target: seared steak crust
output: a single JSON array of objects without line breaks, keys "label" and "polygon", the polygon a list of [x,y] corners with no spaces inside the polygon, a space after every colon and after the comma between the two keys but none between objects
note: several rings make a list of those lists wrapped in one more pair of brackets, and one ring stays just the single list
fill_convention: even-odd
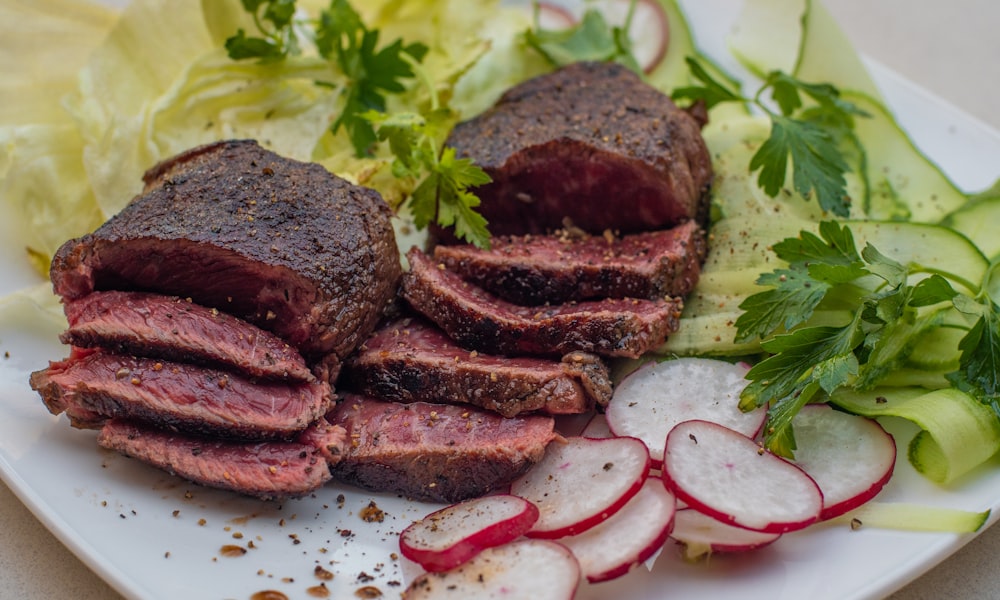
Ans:
[{"label": "seared steak crust", "polygon": [[375,191],[353,185],[327,172],[322,166],[283,158],[250,141],[227,141],[196,148],[155,166],[145,175],[145,191],[95,232],[65,243],[55,254],[50,272],[56,293],[71,301],[97,290],[142,290],[193,298],[194,302],[235,315],[272,332],[300,350],[310,362],[332,353],[342,359],[372,331],[384,306],[396,290],[401,269],[388,207]]},{"label": "seared steak crust", "polygon": [[434,258],[467,280],[512,303],[530,305],[602,298],[657,298],[687,295],[697,283],[706,250],[704,232],[696,222],[690,221],[670,229],[627,235],[622,237],[561,234],[493,237],[490,249],[486,250],[470,245],[439,245],[434,248]]},{"label": "seared steak crust", "polygon": [[64,343],[79,347],[101,347],[117,353],[202,364],[237,371],[251,377],[304,382],[315,380],[302,356],[293,348],[273,334],[215,309],[209,309],[180,298],[147,293],[110,291],[92,293],[79,299],[67,302],[64,307],[70,327],[59,337]]},{"label": "seared steak crust", "polygon": [[559,356],[579,351],[610,357],[636,357],[663,344],[670,332],[676,331],[682,306],[680,299],[611,299],[537,307],[514,305],[462,280],[458,275],[445,269],[416,247],[407,252],[410,268],[403,278],[402,294],[412,307],[432,320],[460,345],[490,354]]},{"label": "seared steak crust", "polygon": [[31,374],[30,381],[32,388],[39,392],[47,408],[55,415],[66,410],[76,426],[97,426],[109,418],[126,418],[176,430],[231,439],[268,439],[293,437],[323,415],[331,405],[331,389],[325,382],[297,383],[254,381],[238,374],[187,364],[110,354],[102,351],[75,354],[64,361],[54,362],[46,369]]},{"label": "seared steak crust", "polygon": [[381,326],[345,364],[346,383],[351,389],[380,399],[398,402],[424,402],[474,405],[510,417],[521,413],[537,411],[547,414],[579,414],[592,409],[595,403],[606,405],[612,393],[608,366],[597,356],[581,352],[570,353],[560,361],[541,358],[495,356],[464,349],[454,343],[441,330],[421,319],[404,318]]},{"label": "seared steak crust", "polygon": [[675,106],[669,97],[641,81],[637,75],[619,64],[603,63],[577,63],[525,82],[507,91],[490,110],[455,127],[447,142],[463,157],[470,157],[492,177],[493,182],[475,189],[482,202],[479,211],[489,222],[492,235],[543,233],[563,226],[566,219],[588,232],[599,233],[605,229],[631,232],[663,228],[691,218],[702,220],[707,216],[707,193],[712,177],[711,161],[696,118]]},{"label": "seared steak crust", "polygon": [[407,404],[386,402],[348,394],[328,416],[329,422],[346,428],[349,443],[344,457],[331,469],[337,479],[372,490],[397,493],[414,499],[443,502],[453,502],[482,495],[506,485],[541,459],[548,443],[556,437],[553,418],[539,415],[505,418],[493,413],[462,406],[416,402]]},{"label": "seared steak crust", "polygon": [[317,489],[330,480],[329,457],[339,457],[347,445],[345,431],[322,421],[315,424],[296,441],[275,441],[251,443],[222,441],[169,432],[117,419],[105,423],[98,436],[98,442],[102,447],[116,451],[202,485],[229,490],[266,500],[303,496]]}]

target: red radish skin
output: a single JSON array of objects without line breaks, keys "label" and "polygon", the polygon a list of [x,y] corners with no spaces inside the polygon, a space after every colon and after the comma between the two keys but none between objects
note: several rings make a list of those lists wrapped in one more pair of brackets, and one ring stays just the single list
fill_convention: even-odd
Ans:
[{"label": "red radish skin", "polygon": [[[628,36],[632,42],[632,50],[637,62],[646,74],[651,73],[665,58],[669,46],[670,36],[669,19],[659,2],[655,0],[637,0]],[[596,5],[610,25],[623,26],[630,8],[631,0],[614,0]]]},{"label": "red radish skin", "polygon": [[780,538],[782,534],[757,532],[729,525],[691,508],[685,508],[676,510],[673,529],[670,537],[685,546],[684,554],[686,558],[693,559],[712,553],[727,553],[751,551],[769,545]]},{"label": "red radish skin", "polygon": [[547,540],[527,539],[487,549],[460,567],[444,572],[423,574],[414,579],[402,595],[403,600],[424,600],[447,599],[466,600],[472,598],[499,598],[543,600],[571,600],[575,595],[581,576],[579,564],[570,551],[563,545]]},{"label": "red radish skin", "polygon": [[[548,2],[538,2],[537,5],[539,26],[545,30],[560,30],[567,29],[576,25],[578,21],[577,17],[569,10],[562,6]],[[534,11],[534,6],[529,8]]]},{"label": "red radish skin", "polygon": [[579,562],[583,575],[589,583],[596,583],[611,580],[623,576],[658,552],[670,534],[673,524],[676,503],[675,498],[658,477],[649,477],[635,496],[624,506],[605,521],[578,535],[563,537],[558,540],[570,549]]},{"label": "red radish skin", "polygon": [[739,394],[747,384],[745,377],[748,367],[719,360],[702,358],[681,358],[657,363],[648,363],[628,375],[619,383],[607,408],[606,418],[611,431],[618,435],[637,437],[645,442],[650,451],[654,468],[660,468],[666,436],[674,426],[683,421],[699,419],[717,423],[740,432],[749,437],[754,437],[763,425],[766,415],[764,407],[745,413],[738,408]]},{"label": "red radish skin", "polygon": [[875,420],[835,410],[828,405],[807,405],[801,409],[793,421],[793,429],[796,441],[795,463],[816,481],[824,495],[824,507],[819,519],[825,520],[837,517],[864,504],[876,496],[888,482],[893,474],[897,451],[894,438]]},{"label": "red radish skin", "polygon": [[794,464],[766,451],[750,438],[723,426],[705,421],[691,420],[678,425],[668,434],[663,467],[664,484],[691,507],[725,523],[744,528],[767,533],[783,533],[801,529],[817,521],[823,507],[823,496],[815,481]]},{"label": "red radish skin", "polygon": [[533,504],[519,497],[510,495],[483,496],[456,504],[434,512],[404,529],[400,536],[400,550],[404,556],[419,564],[427,571],[436,572],[446,571],[467,562],[483,550],[513,541],[528,531],[538,518],[538,510]]},{"label": "red radish skin", "polygon": [[621,437],[605,439],[570,437],[563,443],[550,443],[542,460],[524,475],[512,483],[510,493],[532,502],[539,510],[539,519],[526,535],[530,537],[552,539],[581,533],[610,517],[638,492],[648,476],[651,462],[645,445],[637,439]]}]

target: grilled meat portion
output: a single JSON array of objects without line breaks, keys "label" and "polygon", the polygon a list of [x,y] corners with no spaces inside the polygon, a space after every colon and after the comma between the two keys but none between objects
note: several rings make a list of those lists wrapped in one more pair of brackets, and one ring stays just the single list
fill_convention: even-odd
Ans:
[{"label": "grilled meat portion", "polygon": [[50,412],[57,414],[66,411],[77,427],[95,427],[110,418],[125,418],[175,430],[224,438],[249,440],[293,437],[323,415],[331,406],[332,395],[329,385],[324,382],[296,383],[251,380],[238,374],[194,365],[112,354],[102,351],[76,352],[64,361],[54,362],[46,369],[31,374],[30,385],[39,393]]},{"label": "grilled meat portion", "polygon": [[538,415],[509,418],[470,407],[419,402],[406,404],[387,402],[356,395],[347,395],[327,417],[330,422],[347,430],[348,445],[342,459],[332,467],[334,478],[372,490],[397,493],[415,499],[443,502],[453,502],[485,494],[506,485],[540,460],[548,443],[556,437],[552,417]]},{"label": "grilled meat portion", "polygon": [[507,236],[493,239],[489,250],[469,245],[439,245],[434,248],[434,258],[465,279],[512,303],[530,305],[607,298],[657,298],[687,295],[697,283],[706,252],[704,232],[696,222],[690,221],[670,229],[626,235],[622,237],[560,234],[548,235]]},{"label": "grilled meat portion", "polygon": [[581,62],[525,82],[507,91],[490,110],[456,126],[446,143],[456,149],[459,156],[472,158],[494,181],[474,190],[482,201],[479,211],[489,222],[492,235],[543,233],[564,226],[567,219],[574,225],[595,234],[609,228],[624,233],[665,228],[689,219],[704,220],[707,216],[707,194],[712,178],[711,160],[696,118],[673,104],[669,97],[645,83],[633,72],[615,63]]},{"label": "grilled meat portion", "polygon": [[582,352],[569,353],[560,361],[541,358],[496,356],[467,350],[457,345],[438,328],[422,319],[402,318],[381,326],[345,364],[346,385],[351,389],[380,399],[398,402],[424,402],[474,405],[510,417],[527,412],[539,412],[547,414],[579,414],[592,409],[595,404],[606,405],[611,396],[610,369],[598,356]]},{"label": "grilled meat portion", "polygon": [[65,243],[55,254],[50,273],[56,293],[68,300],[79,299],[96,290],[143,290],[192,299],[195,303],[229,313],[273,332],[300,351],[310,363],[332,354],[342,360],[374,329],[383,309],[396,290],[401,269],[387,205],[375,191],[354,185],[329,173],[322,166],[290,160],[263,149],[253,141],[228,141],[195,148],[155,166],[145,174],[145,191],[93,233]]},{"label": "grilled meat portion", "polygon": [[458,275],[445,269],[416,247],[407,252],[410,268],[403,278],[402,294],[414,309],[428,317],[461,346],[490,354],[560,356],[573,352],[588,352],[607,357],[636,357],[664,343],[668,335],[677,329],[682,303],[676,299],[611,299],[537,307],[516,305],[502,300],[478,287],[463,281]]},{"label": "grilled meat portion", "polygon": [[140,292],[107,291],[91,293],[79,299],[67,302],[64,307],[70,327],[59,337],[64,343],[78,347],[103,348],[116,353],[194,363],[231,370],[256,378],[306,382],[315,380],[301,355],[296,350],[273,334],[215,309],[209,309],[180,298]]},{"label": "grilled meat portion", "polygon": [[346,448],[346,431],[321,420],[301,434],[296,441],[240,442],[223,441],[169,432],[115,418],[103,425],[97,440],[102,447],[116,451],[202,485],[229,490],[266,500],[303,496],[317,489],[332,478],[328,461],[336,461]]}]

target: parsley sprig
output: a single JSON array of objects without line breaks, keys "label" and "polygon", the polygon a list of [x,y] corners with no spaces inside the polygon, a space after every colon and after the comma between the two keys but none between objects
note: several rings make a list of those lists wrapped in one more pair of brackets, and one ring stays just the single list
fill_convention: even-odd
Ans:
[{"label": "parsley sprig", "polygon": [[[334,65],[348,81],[342,88],[345,103],[342,111],[331,127],[333,134],[344,128],[358,157],[371,155],[376,138],[371,123],[361,115],[369,110],[386,111],[386,94],[397,94],[406,91],[403,81],[414,77],[413,63],[422,61],[429,48],[420,42],[405,44],[400,38],[379,49],[379,30],[368,28],[347,0],[332,0],[316,21],[305,21],[299,24],[302,31],[311,37],[320,56]],[[242,0],[244,9],[252,14],[260,36],[248,36],[242,28],[224,42],[229,56],[235,60],[254,59],[265,61],[279,61],[300,53],[301,44],[294,19],[296,0]],[[334,87],[332,83],[317,80],[318,85]]]},{"label": "parsley sprig", "polygon": [[[833,85],[808,83],[779,71],[769,73],[753,97],[747,98],[717,81],[695,59],[687,58],[692,76],[701,84],[674,89],[672,98],[704,102],[707,108],[726,102],[752,103],[771,119],[770,136],[758,149],[751,159],[749,169],[751,173],[759,171],[757,181],[760,188],[771,197],[776,197],[785,184],[788,168],[791,163],[793,188],[805,199],[814,194],[821,208],[837,216],[848,217],[850,210],[850,199],[847,192],[845,175],[851,168],[845,157],[844,144],[860,145],[853,131],[854,118],[870,116],[854,104],[840,98],[839,92]],[[777,110],[764,100],[768,92]],[[810,102],[807,107],[803,98],[808,98]]]},{"label": "parsley sprig", "polygon": [[637,73],[642,73],[642,69],[635,58],[628,33],[634,13],[635,4],[633,0],[622,26],[611,26],[598,10],[588,9],[578,24],[564,29],[548,30],[542,28],[540,22],[540,8],[538,3],[534,3],[534,21],[533,28],[526,31],[524,35],[526,44],[538,52],[555,67],[560,67],[581,61],[612,61],[620,63]]},{"label": "parsley sprig", "polygon": [[441,146],[440,140],[444,138],[454,122],[454,112],[436,106],[437,102],[433,99],[434,106],[428,115],[409,113],[385,114],[371,111],[363,115],[376,129],[378,140],[387,141],[394,156],[392,167],[395,177],[410,177],[421,181],[409,196],[408,202],[416,228],[423,229],[433,221],[444,227],[454,227],[455,236],[481,248],[489,248],[490,237],[486,221],[475,209],[481,202],[469,189],[492,181],[489,175],[467,158],[457,158],[455,148]]},{"label": "parsley sprig", "polygon": [[[987,292],[988,286],[964,281],[950,273],[932,272],[918,265],[904,265],[882,254],[870,243],[859,253],[849,226],[828,220],[819,224],[819,235],[806,231],[773,245],[773,252],[789,266],[761,275],[757,283],[770,288],[748,297],[739,307],[745,311],[736,321],[737,341],[764,340],[761,345],[770,356],[754,366],[746,376],[751,381],[742,392],[740,406],[745,410],[767,405],[768,417],[764,443],[775,453],[790,457],[796,448],[790,421],[802,406],[845,385],[860,389],[871,387],[902,358],[907,339],[937,323],[948,304],[975,321],[960,342],[960,368],[947,376],[952,384],[1000,412],[1000,308]],[[835,301],[841,307],[846,306],[850,317],[844,325],[807,325],[824,301]],[[911,275],[926,275],[911,285]],[[1000,265],[994,265],[991,271],[1000,276]],[[963,291],[955,290],[954,281]]]}]

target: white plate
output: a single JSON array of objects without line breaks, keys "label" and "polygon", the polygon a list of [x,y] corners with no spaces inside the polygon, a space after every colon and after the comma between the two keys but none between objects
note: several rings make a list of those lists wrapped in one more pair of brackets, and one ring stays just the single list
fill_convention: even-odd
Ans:
[{"label": "white plate", "polygon": [[[317,565],[337,574],[327,585],[333,598],[351,597],[359,587],[375,586],[387,597],[395,597],[416,570],[401,559],[393,559],[398,531],[433,507],[341,488],[331,484],[311,498],[272,505],[199,488],[96,447],[93,433],[70,429],[65,420],[49,415],[26,383],[29,372],[66,353],[55,337],[58,330],[27,308],[20,316],[0,320],[0,351],[11,355],[0,364],[0,474],[8,486],[63,543],[122,594],[137,598],[248,598],[255,592],[274,588],[291,597],[309,597],[308,589],[321,583],[313,572]],[[833,599],[881,597],[901,587],[955,551],[973,536],[847,529],[827,526],[789,535],[767,549],[740,557],[715,557],[708,563],[684,564],[668,546],[651,573],[641,568],[621,580],[582,589],[579,598],[790,598]],[[917,140],[963,188],[979,189],[993,182],[1000,162],[1000,135],[876,65],[872,70],[903,123],[909,125]],[[993,509],[994,521],[1000,514],[1000,473],[992,463],[954,490],[943,490],[924,481],[901,459],[897,472],[879,500],[916,502],[972,510]],[[722,52],[728,0],[687,3],[700,40],[715,57],[729,64]],[[19,261],[0,263],[0,293],[40,281]],[[386,513],[383,523],[366,523],[359,514],[372,500]],[[11,257],[21,256],[16,232],[4,232],[0,246]],[[239,557],[224,556],[225,545],[249,546],[255,546]],[[911,432],[892,424],[903,449]]]}]

